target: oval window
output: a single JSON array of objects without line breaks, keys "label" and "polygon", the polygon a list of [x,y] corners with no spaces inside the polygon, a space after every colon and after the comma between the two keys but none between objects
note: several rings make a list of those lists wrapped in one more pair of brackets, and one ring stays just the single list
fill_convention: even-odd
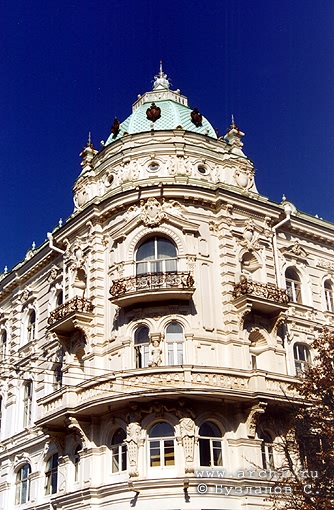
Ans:
[{"label": "oval window", "polygon": [[152,172],[154,172],[158,171],[159,168],[159,164],[156,162],[151,162],[148,167],[148,170]]}]

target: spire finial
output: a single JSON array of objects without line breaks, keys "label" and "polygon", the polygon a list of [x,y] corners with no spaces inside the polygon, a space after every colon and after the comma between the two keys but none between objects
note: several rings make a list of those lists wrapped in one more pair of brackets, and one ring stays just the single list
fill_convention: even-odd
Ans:
[{"label": "spire finial", "polygon": [[88,147],[93,148],[92,140],[91,135],[91,131],[89,131],[88,136],[87,148]]},{"label": "spire finial", "polygon": [[167,77],[167,74],[163,73],[162,60],[160,60],[159,74],[155,76],[154,77],[153,90],[160,88],[169,89],[170,85],[170,83]]}]

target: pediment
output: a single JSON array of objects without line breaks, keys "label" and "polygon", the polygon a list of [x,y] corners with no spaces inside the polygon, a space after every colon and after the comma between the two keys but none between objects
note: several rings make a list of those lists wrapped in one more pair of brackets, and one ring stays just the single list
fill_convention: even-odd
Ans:
[{"label": "pediment", "polygon": [[286,247],[280,249],[281,253],[286,257],[291,257],[302,260],[306,260],[308,256],[308,254],[304,248],[301,245],[297,239],[294,243]]},{"label": "pediment", "polygon": [[184,219],[182,207],[176,201],[160,201],[155,198],[151,197],[145,201],[143,199],[138,206],[131,206],[126,213],[124,218],[110,233],[114,240],[117,240],[130,234],[138,225],[142,224],[146,227],[156,227],[162,224],[170,224],[185,232],[198,232],[199,224]]}]

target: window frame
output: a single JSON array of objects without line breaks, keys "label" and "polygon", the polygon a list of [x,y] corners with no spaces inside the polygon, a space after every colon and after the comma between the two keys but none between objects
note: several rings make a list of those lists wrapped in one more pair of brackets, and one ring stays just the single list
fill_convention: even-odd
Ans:
[{"label": "window frame", "polygon": [[30,378],[29,380],[25,380],[23,387],[23,427],[27,427],[31,425],[32,421],[32,410],[33,388],[33,382]]},{"label": "window frame", "polygon": [[58,451],[50,455],[46,462],[45,477],[45,495],[51,495],[57,493],[58,489],[58,476],[59,458]]},{"label": "window frame", "polygon": [[[221,467],[224,465],[223,446],[223,439],[221,431],[217,424],[212,421],[206,420],[200,425],[199,430],[198,437],[199,459],[199,463],[201,467]],[[216,429],[219,435],[205,435],[201,433],[201,428],[206,425],[209,425],[213,430]],[[204,464],[203,460],[202,451],[204,456],[205,449],[209,454],[209,464]],[[218,455],[216,455],[216,451],[221,451]],[[219,445],[214,444],[219,442]],[[209,449],[206,448],[209,446]]]},{"label": "window frame", "polygon": [[[311,355],[309,346],[301,342],[296,342],[293,346],[293,350],[294,366],[296,374],[297,375],[304,372],[307,367],[311,362]],[[303,359],[303,356],[300,356],[301,352],[301,347],[302,349],[303,355],[306,353],[305,359]]]},{"label": "window frame", "polygon": [[22,465],[16,470],[15,495],[15,505],[20,505],[28,503],[30,500],[30,483],[31,467],[30,463],[27,462]]},{"label": "window frame", "polygon": [[285,271],[285,282],[287,293],[292,303],[303,304],[302,285],[301,279],[298,273],[294,267],[288,267]]},{"label": "window frame", "polygon": [[[175,468],[176,464],[175,434],[175,427],[166,421],[159,421],[152,425],[148,433],[148,449],[149,465],[150,469]],[[160,434],[151,436],[152,432],[158,425],[166,425],[172,433],[164,435]]]},{"label": "window frame", "polygon": [[[126,434],[125,430],[123,428],[119,427],[114,433],[112,437],[111,443],[112,463],[112,474],[123,473],[127,471],[128,467],[127,453]],[[123,437],[121,442],[113,442],[116,440],[117,434],[121,434]]]},{"label": "window frame", "polygon": [[[165,329],[165,357],[167,366],[179,366],[185,364],[185,351],[184,330],[183,326],[179,321],[174,320],[174,321],[169,322]],[[168,332],[168,328],[174,325],[178,325],[181,331],[176,333],[180,335],[179,339],[173,339],[168,336],[173,334],[173,332]]]},{"label": "window frame", "polygon": [[[178,258],[177,246],[173,240],[166,236],[160,235],[156,235],[144,239],[137,247],[135,256],[136,272],[136,276],[144,276],[148,274],[157,274],[173,273],[177,272]],[[159,257],[159,241],[168,242],[175,252],[174,257],[170,256]],[[138,253],[141,247],[152,242],[153,240],[153,250],[151,255],[148,255],[144,258],[138,259]],[[140,264],[145,265],[141,270],[140,268]],[[168,267],[171,263],[173,267]],[[154,258],[146,258],[151,256]]]},{"label": "window frame", "polygon": [[[135,365],[136,368],[146,368],[149,366],[150,348],[150,331],[149,327],[145,324],[141,324],[135,329],[134,334],[134,339]],[[139,332],[145,329],[147,330],[147,342],[140,341],[139,336]]]},{"label": "window frame", "polygon": [[324,282],[323,286],[324,290],[324,295],[325,301],[326,311],[330,312],[334,312],[334,298],[333,285],[330,279],[326,279]]},{"label": "window frame", "polygon": [[274,443],[274,442],[270,434],[265,431],[261,431],[259,435],[259,439],[261,440],[261,458],[262,468],[265,470],[271,471],[275,469]]}]

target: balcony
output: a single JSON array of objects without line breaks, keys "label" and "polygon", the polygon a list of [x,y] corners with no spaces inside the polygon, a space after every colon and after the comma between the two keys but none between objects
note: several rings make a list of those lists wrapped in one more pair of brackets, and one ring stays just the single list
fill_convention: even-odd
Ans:
[{"label": "balcony", "polygon": [[259,282],[249,281],[246,277],[241,277],[240,282],[236,283],[233,290],[234,304],[238,311],[253,311],[267,314],[271,316],[276,315],[281,312],[286,310],[289,302],[289,298],[286,289],[280,288],[273,284],[264,284]]},{"label": "balcony", "polygon": [[70,300],[56,308],[55,310],[51,312],[48,319],[49,331],[54,332],[58,335],[67,336],[77,327],[84,327],[90,324],[93,318],[92,312],[94,308],[91,299],[76,296]]},{"label": "balcony", "polygon": [[190,272],[160,272],[123,278],[114,281],[110,289],[110,301],[120,307],[132,305],[137,303],[162,301],[171,300],[189,300],[194,292],[194,280]]},{"label": "balcony", "polygon": [[251,402],[255,399],[276,402],[287,403],[287,396],[296,398],[297,390],[290,385],[297,380],[293,376],[269,373],[264,370],[251,371],[226,368],[190,366],[164,366],[135,370],[129,370],[107,374],[101,377],[91,379],[76,385],[67,384],[59,390],[43,397],[38,402],[41,412],[38,425],[42,426],[46,425],[63,426],[64,417],[72,413],[82,418],[101,415],[110,412],[110,404],[115,409],[124,407],[124,397],[128,403],[139,403],[147,401],[148,396],[153,400],[158,400],[162,397],[172,399],[179,399],[180,395],[196,396],[209,402],[215,399],[233,402]]}]

